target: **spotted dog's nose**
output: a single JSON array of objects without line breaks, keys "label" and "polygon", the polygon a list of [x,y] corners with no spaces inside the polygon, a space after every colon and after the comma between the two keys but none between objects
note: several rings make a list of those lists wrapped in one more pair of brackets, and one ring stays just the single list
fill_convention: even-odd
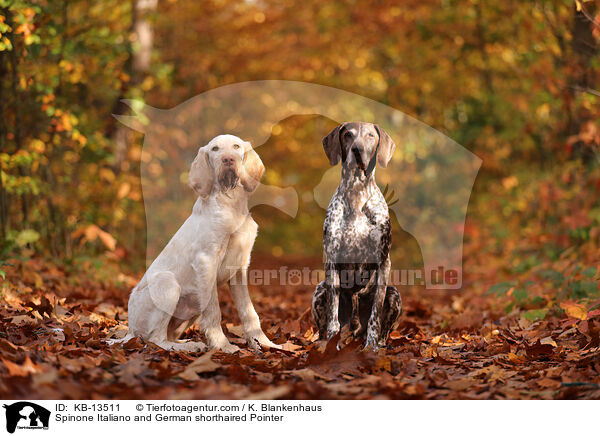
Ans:
[{"label": "spotted dog's nose", "polygon": [[364,170],[365,169],[368,162],[368,157],[366,154],[365,149],[362,144],[356,144],[351,147],[351,150],[355,157],[356,161],[357,164],[359,168]]}]

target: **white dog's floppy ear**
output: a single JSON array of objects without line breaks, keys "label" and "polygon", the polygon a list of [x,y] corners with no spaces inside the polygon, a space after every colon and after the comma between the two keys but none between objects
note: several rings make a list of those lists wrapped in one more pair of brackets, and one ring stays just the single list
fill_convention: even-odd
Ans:
[{"label": "white dog's floppy ear", "polygon": [[264,173],[265,168],[258,154],[255,152],[250,143],[245,141],[244,146],[245,153],[244,153],[242,173],[240,179],[242,185],[246,191],[253,192],[257,187]]},{"label": "white dog's floppy ear", "polygon": [[339,161],[342,156],[343,150],[342,152],[340,133],[347,123],[342,123],[330,132],[327,136],[323,138],[322,142],[324,150],[330,161],[330,165],[336,165]]},{"label": "white dog's floppy ear", "polygon": [[188,177],[188,185],[197,192],[202,198],[206,198],[210,193],[212,189],[214,181],[214,177],[213,170],[209,164],[208,159],[208,154],[206,149],[203,146],[199,151],[191,166]]},{"label": "white dog's floppy ear", "polygon": [[379,141],[377,157],[377,162],[381,167],[385,168],[388,164],[392,157],[396,146],[390,136],[381,128],[376,124],[373,124],[379,135]]}]

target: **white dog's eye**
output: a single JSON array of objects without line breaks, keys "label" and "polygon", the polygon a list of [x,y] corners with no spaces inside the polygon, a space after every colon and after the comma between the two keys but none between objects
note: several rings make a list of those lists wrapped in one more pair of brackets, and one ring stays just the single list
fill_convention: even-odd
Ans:
[{"label": "white dog's eye", "polygon": [[219,147],[218,149],[218,146],[214,146],[213,148],[212,146],[212,151],[218,151]]},{"label": "white dog's eye", "polygon": [[233,147],[235,149],[239,149],[240,147],[240,145],[238,144],[234,144]]},{"label": "white dog's eye", "polygon": [[373,137],[375,136],[371,133],[368,133],[368,137]]}]

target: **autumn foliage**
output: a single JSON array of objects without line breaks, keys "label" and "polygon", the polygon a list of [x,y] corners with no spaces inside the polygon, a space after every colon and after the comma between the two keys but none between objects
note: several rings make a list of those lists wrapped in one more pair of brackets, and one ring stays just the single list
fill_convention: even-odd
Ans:
[{"label": "autumn foliage", "polygon": [[[600,10],[596,1],[434,0],[330,2],[158,1],[0,1],[0,322],[0,397],[9,398],[451,398],[600,398],[600,126],[598,45],[600,38]],[[364,352],[342,332],[336,340],[345,344],[340,351],[317,336],[308,310],[313,289],[305,285],[275,285],[250,287],[266,334],[278,343],[291,343],[286,351],[192,354],[167,352],[134,339],[123,347],[109,347],[101,340],[127,328],[127,295],[145,269],[146,223],[141,187],[142,136],[119,124],[112,114],[128,114],[123,98],[170,109],[199,93],[228,84],[265,78],[313,82],[350,91],[394,107],[444,133],[484,160],[470,200],[465,229],[463,289],[456,291],[430,291],[418,286],[403,286],[404,316],[387,349],[374,353]],[[306,115],[282,120],[259,152],[267,166],[266,183],[295,187],[300,199],[299,216],[293,220],[263,205],[252,211],[260,229],[251,268],[321,267],[321,230],[324,213],[310,194],[328,165],[319,148],[323,129],[332,121]],[[394,221],[392,263],[400,268],[424,266],[417,241]],[[237,315],[228,292],[221,292],[225,334],[241,345]],[[176,155],[175,145],[165,144],[165,156]],[[190,338],[201,334],[193,328],[186,333]],[[316,150],[298,159],[300,150]]]}]

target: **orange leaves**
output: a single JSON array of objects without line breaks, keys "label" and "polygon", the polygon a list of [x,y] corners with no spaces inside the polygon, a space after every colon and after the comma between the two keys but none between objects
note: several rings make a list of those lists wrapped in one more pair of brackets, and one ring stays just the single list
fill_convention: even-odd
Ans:
[{"label": "orange leaves", "polygon": [[24,362],[20,365],[12,362],[3,358],[4,357],[0,358],[6,367],[10,375],[20,377],[26,377],[27,375],[39,372],[40,367],[32,362],[29,356],[27,356]]},{"label": "orange leaves", "polygon": [[528,360],[523,357],[511,352],[510,352],[507,354],[509,359],[512,363],[518,364],[522,364],[528,362],[526,361]]},{"label": "orange leaves", "polygon": [[[108,346],[104,338],[124,332],[128,292],[132,283],[117,286],[101,282],[91,274],[83,285],[75,280],[83,275],[81,271],[66,272],[40,258],[7,269],[8,283],[16,283],[27,269],[35,269],[43,279],[43,287],[32,289],[21,284],[8,286],[0,306],[0,329],[6,336],[0,338],[0,396],[12,397],[17,385],[20,393],[45,398],[91,396],[95,398],[251,398],[284,397],[290,399],[382,398],[473,399],[498,398],[555,398],[565,394],[564,382],[569,383],[569,395],[578,398],[594,398],[598,391],[591,386],[571,387],[574,383],[595,379],[598,373],[595,364],[600,356],[597,302],[592,303],[586,320],[567,325],[551,310],[543,320],[523,323],[518,313],[506,315],[495,310],[493,296],[472,298],[406,291],[403,295],[405,312],[398,330],[392,333],[389,346],[375,353],[362,350],[362,343],[339,335],[328,341],[320,341],[310,318],[311,289],[305,286],[263,287],[250,289],[265,332],[276,343],[287,343],[286,351],[266,350],[256,354],[246,347],[231,295],[220,293],[223,319],[235,321],[224,325],[227,337],[242,349],[236,354],[166,351],[135,337],[123,345]],[[466,322],[459,328],[444,324],[458,313],[480,313],[482,324]],[[186,339],[201,340],[199,328],[191,328],[185,334]],[[255,256],[253,263],[272,265],[272,260]],[[562,305],[568,309],[577,303]]]},{"label": "orange leaves", "polygon": [[[583,271],[571,273],[583,252],[570,241],[565,232],[597,221],[580,192],[552,180],[534,185],[526,197],[522,195],[531,180],[519,173],[501,179],[500,195],[517,195],[525,206],[514,209],[506,197],[505,215],[495,215],[487,204],[488,221],[471,220],[467,227],[470,239],[480,243],[487,238],[488,227],[505,227],[509,235],[504,240],[496,239],[498,255],[491,255],[489,250],[471,250],[464,271],[471,276],[463,292],[447,299],[446,295],[403,294],[405,309],[400,329],[392,335],[393,346],[375,355],[362,352],[352,343],[339,352],[330,346],[324,354],[315,342],[318,336],[308,316],[299,320],[310,304],[311,287],[286,288],[266,287],[252,290],[263,298],[255,302],[264,324],[273,326],[266,333],[278,343],[287,342],[286,353],[267,350],[258,356],[243,348],[241,329],[232,323],[226,334],[244,350],[238,355],[169,353],[135,339],[121,347],[108,347],[101,340],[118,319],[124,319],[128,289],[135,284],[135,278],[114,274],[126,287],[98,286],[93,279],[88,283],[68,284],[64,277],[45,273],[21,274],[29,286],[3,294],[5,304],[14,304],[15,311],[0,314],[1,331],[7,330],[10,340],[0,340],[3,363],[0,367],[0,390],[12,376],[34,374],[38,365],[54,365],[74,392],[93,390],[95,397],[112,396],[176,395],[238,397],[263,394],[269,389],[284,389],[289,398],[369,398],[377,395],[392,398],[408,395],[420,398],[463,398],[473,396],[504,398],[556,396],[561,388],[562,376],[566,382],[597,378],[592,359],[597,359],[598,330],[595,321],[600,309],[570,301],[560,305],[572,323],[558,319],[553,291],[568,283],[582,282]],[[139,189],[134,178],[116,176],[104,162],[94,164],[93,178],[102,181],[88,188],[110,185],[119,200],[132,197]],[[116,249],[115,227],[102,229],[103,222],[78,227],[72,237],[112,250]],[[514,280],[516,284],[497,289],[506,299],[522,305],[506,309],[503,304],[478,294],[485,283]],[[527,256],[543,246],[556,246],[561,260],[540,266],[541,256],[528,264]],[[52,314],[39,291],[69,296],[60,315]],[[41,135],[39,143],[32,141],[30,151],[43,153],[54,146]],[[560,238],[539,225],[541,216],[559,224]],[[526,227],[521,234],[508,220],[518,210]],[[598,179],[597,175],[588,179],[569,178],[569,184],[585,188]],[[222,301],[227,321],[236,317],[231,300]],[[519,262],[509,263],[514,251],[527,253]],[[551,270],[555,274],[537,278],[540,268]],[[273,268],[273,258],[267,255],[264,268]],[[519,277],[508,268],[521,268]],[[596,265],[587,256],[585,265]],[[520,322],[521,313],[531,322]],[[538,283],[520,286],[530,279]],[[589,281],[598,280],[590,271]],[[102,361],[101,367],[88,363]],[[189,337],[200,333],[188,330]],[[109,309],[97,304],[105,301]],[[591,395],[580,391],[578,397]]]},{"label": "orange leaves", "polygon": [[587,314],[587,309],[582,304],[578,304],[570,301],[560,302],[560,307],[564,310],[566,314],[570,317],[576,318],[580,320],[586,320],[588,315]]},{"label": "orange leaves", "polygon": [[90,225],[86,230],[85,235],[86,239],[91,241],[96,240],[96,235],[109,250],[114,251],[116,245],[116,241],[114,237],[108,233],[102,230],[98,227],[94,225]]},{"label": "orange leaves", "polygon": [[577,11],[581,11],[583,8],[584,3],[594,1],[592,0],[575,0],[576,7]]},{"label": "orange leaves", "polygon": [[73,128],[73,119],[69,113],[62,113],[62,111],[57,110],[55,113],[55,117],[52,123],[53,123],[54,127],[57,132],[71,131]]},{"label": "orange leaves", "polygon": [[81,82],[85,77],[85,66],[81,63],[74,63],[66,60],[62,60],[59,65],[60,67],[67,77],[68,81],[75,84]]},{"label": "orange leaves", "polygon": [[126,182],[122,184],[121,184],[117,193],[117,197],[120,199],[122,199],[126,197],[130,192],[131,191],[131,187],[130,183]]},{"label": "orange leaves", "polygon": [[40,41],[39,36],[34,34],[36,27],[33,21],[35,16],[35,11],[32,7],[28,7],[23,9],[18,12],[19,17],[18,21],[21,23],[15,27],[14,32],[17,35],[23,35],[23,39],[26,45],[30,45]]},{"label": "orange leaves", "polygon": [[73,232],[71,236],[75,238],[81,237],[81,243],[88,242],[95,242],[98,238],[109,251],[114,251],[116,247],[116,239],[112,235],[105,231],[104,231],[94,224],[92,224],[85,227],[79,229]]},{"label": "orange leaves", "polygon": [[213,361],[212,358],[214,352],[203,353],[205,354],[195,360],[191,363],[181,372],[177,374],[178,377],[188,381],[196,381],[201,379],[198,374],[214,372],[217,369],[221,367],[221,365]]},{"label": "orange leaves", "polygon": [[532,345],[526,345],[526,351],[527,355],[530,359],[535,360],[543,359],[551,357],[554,352],[555,347],[550,343],[544,343],[543,345],[539,339]]},{"label": "orange leaves", "polygon": [[518,185],[518,179],[514,176],[510,176],[502,179],[502,184],[504,188],[508,191],[510,191],[510,190]]},{"label": "orange leaves", "polygon": [[101,179],[109,183],[113,183],[114,182],[116,177],[115,174],[110,168],[106,167],[103,167],[99,169],[99,175]]}]

